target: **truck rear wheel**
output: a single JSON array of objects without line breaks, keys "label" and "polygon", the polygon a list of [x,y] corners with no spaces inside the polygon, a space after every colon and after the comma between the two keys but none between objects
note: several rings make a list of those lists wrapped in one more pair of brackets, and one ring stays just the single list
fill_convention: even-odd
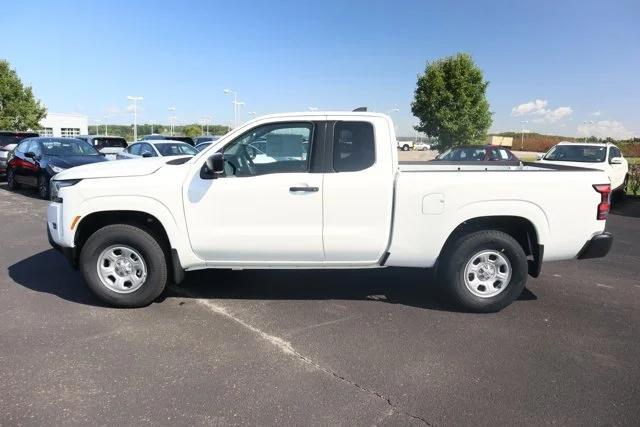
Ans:
[{"label": "truck rear wheel", "polygon": [[458,239],[449,247],[453,248],[445,255],[442,278],[446,287],[457,304],[467,310],[474,312],[493,312],[498,311],[507,306],[520,296],[526,284],[528,273],[528,268],[526,256],[520,244],[511,236],[503,232],[494,230],[487,230],[470,233]]},{"label": "truck rear wheel", "polygon": [[110,305],[118,307],[141,307],[150,304],[163,292],[167,283],[167,264],[165,254],[160,244],[153,235],[142,229],[131,225],[121,224],[104,226],[90,236],[81,251],[79,265],[85,280],[94,294],[103,301]]}]

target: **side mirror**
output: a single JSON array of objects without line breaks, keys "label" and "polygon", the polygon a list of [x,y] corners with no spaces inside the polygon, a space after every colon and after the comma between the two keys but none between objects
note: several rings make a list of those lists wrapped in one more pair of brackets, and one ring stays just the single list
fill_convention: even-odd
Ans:
[{"label": "side mirror", "polygon": [[26,154],[25,152],[25,157],[33,159],[37,158],[36,157],[35,153],[31,152],[27,152]]},{"label": "side mirror", "polygon": [[213,173],[215,178],[215,174],[220,174],[224,172],[224,157],[222,153],[215,153],[206,159],[206,164],[207,168]]},{"label": "side mirror", "polygon": [[537,160],[542,160],[542,159],[544,155],[545,154],[538,154],[536,157]]},{"label": "side mirror", "polygon": [[144,152],[142,155],[143,158],[147,158],[152,157],[152,154],[149,152]]},{"label": "side mirror", "polygon": [[623,158],[621,157],[614,157],[610,159],[610,164],[622,164],[623,162]]}]

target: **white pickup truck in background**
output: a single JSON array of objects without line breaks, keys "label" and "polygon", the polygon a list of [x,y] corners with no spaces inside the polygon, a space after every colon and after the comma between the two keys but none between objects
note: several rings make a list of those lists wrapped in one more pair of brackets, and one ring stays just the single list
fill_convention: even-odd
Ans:
[{"label": "white pickup truck in background", "polygon": [[[146,306],[161,294],[169,281],[180,283],[185,271],[210,268],[261,269],[383,268],[389,266],[436,268],[442,283],[460,306],[470,311],[491,312],[507,306],[521,294],[529,275],[538,276],[542,262],[605,256],[612,244],[612,235],[604,231],[611,189],[608,176],[601,171],[551,165],[500,166],[475,162],[471,165],[414,162],[399,165],[393,124],[388,116],[374,113],[312,112],[264,116],[242,125],[193,157],[153,158],[81,166],[58,173],[52,180],[47,230],[51,244],[78,266],[91,290],[108,304],[125,307]],[[257,152],[263,153],[273,161],[253,162]]]}]

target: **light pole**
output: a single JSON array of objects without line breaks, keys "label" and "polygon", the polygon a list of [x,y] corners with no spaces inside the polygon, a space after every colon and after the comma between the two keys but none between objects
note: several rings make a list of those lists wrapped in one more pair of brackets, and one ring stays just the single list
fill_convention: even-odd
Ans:
[{"label": "light pole", "polygon": [[528,125],[528,121],[521,121],[522,126],[521,135],[521,151],[524,151],[523,146],[524,148],[524,134],[525,130],[524,127],[527,123]]},{"label": "light pole", "polygon": [[99,128],[101,121],[100,119],[95,119],[96,125],[96,135],[99,135]]},{"label": "light pole", "polygon": [[[173,115],[169,117],[170,121],[170,135],[173,136],[174,132],[174,124],[173,120],[175,119],[175,115],[171,114]],[[168,106],[168,111],[171,113],[175,113],[176,109],[175,107],[170,106],[169,108]]]},{"label": "light pole", "polygon": [[224,89],[223,93],[228,94],[233,94],[234,98],[233,102],[234,108],[234,128],[237,127],[238,123],[238,109],[237,92],[229,89]]},{"label": "light pole", "polygon": [[245,105],[245,103],[240,101],[239,101],[235,103],[237,110],[237,119],[236,128],[240,124],[242,120],[241,119],[240,108]]},{"label": "light pole", "polygon": [[586,120],[582,122],[585,124],[585,143],[587,142],[587,138],[589,131],[587,128],[587,125],[593,125],[594,123],[594,121],[590,120]]},{"label": "light pole", "polygon": [[128,101],[133,101],[134,117],[134,134],[133,138],[134,142],[137,141],[137,102],[143,100],[143,97],[139,96],[127,96]]},{"label": "light pole", "polygon": [[108,135],[108,118],[109,118],[108,116],[104,116],[103,118],[105,122],[105,135]]}]

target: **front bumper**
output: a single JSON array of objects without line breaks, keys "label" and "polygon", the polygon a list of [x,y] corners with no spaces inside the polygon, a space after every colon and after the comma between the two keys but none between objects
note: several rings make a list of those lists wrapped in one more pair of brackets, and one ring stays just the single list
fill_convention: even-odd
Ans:
[{"label": "front bumper", "polygon": [[613,242],[613,234],[608,232],[604,232],[594,236],[588,241],[586,243],[581,250],[578,255],[578,259],[583,259],[598,258],[606,256],[610,250]]},{"label": "front bumper", "polygon": [[76,252],[75,248],[64,247],[55,242],[50,231],[49,225],[47,225],[47,235],[49,243],[51,246],[62,254],[63,254],[72,267],[72,268],[77,269],[78,265],[78,257],[76,256]]}]

